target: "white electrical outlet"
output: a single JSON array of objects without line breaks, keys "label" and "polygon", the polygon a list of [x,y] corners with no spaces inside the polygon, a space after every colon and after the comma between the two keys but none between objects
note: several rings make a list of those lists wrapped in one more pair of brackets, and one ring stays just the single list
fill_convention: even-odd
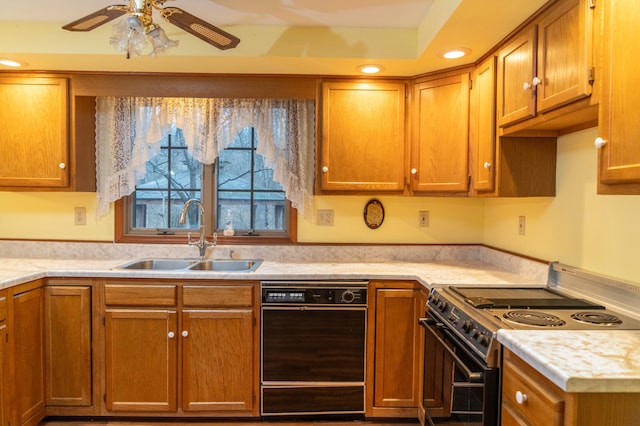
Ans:
[{"label": "white electrical outlet", "polygon": [[322,226],[333,226],[334,224],[334,210],[330,209],[324,209],[322,210],[318,210],[317,213],[317,225]]},{"label": "white electrical outlet", "polygon": [[74,210],[74,224],[77,225],[86,225],[86,208],[84,207],[75,207]]},{"label": "white electrical outlet", "polygon": [[421,227],[428,227],[429,225],[429,211],[419,211],[418,214],[418,226]]},{"label": "white electrical outlet", "polygon": [[519,216],[518,229],[518,234],[521,235],[525,235],[525,230],[526,220],[525,216]]}]

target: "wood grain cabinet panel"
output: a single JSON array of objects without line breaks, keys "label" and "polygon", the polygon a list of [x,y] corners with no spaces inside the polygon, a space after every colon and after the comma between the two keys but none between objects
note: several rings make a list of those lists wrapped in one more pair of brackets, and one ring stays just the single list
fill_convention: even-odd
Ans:
[{"label": "wood grain cabinet panel", "polygon": [[469,155],[469,73],[465,73],[419,82],[414,85],[411,150],[411,188],[413,192],[446,193],[466,193],[468,189],[469,173],[468,161]]},{"label": "wood grain cabinet panel", "polygon": [[373,417],[416,417],[419,400],[421,361],[421,346],[423,342],[423,334],[417,320],[424,313],[425,295],[410,282],[384,282],[376,283],[372,282],[370,286],[368,322],[368,336],[367,351],[371,356],[367,360],[367,380],[366,415]]},{"label": "wood grain cabinet panel", "polygon": [[635,2],[607,0],[602,2],[599,8],[603,18],[604,33],[602,47],[602,84],[599,109],[599,136],[604,144],[598,151],[598,193],[607,194],[640,194],[640,125],[640,87],[637,71],[640,66],[640,44],[636,42],[640,36],[640,30],[637,24],[640,20],[640,9]]},{"label": "wood grain cabinet panel", "polygon": [[92,312],[91,295],[91,286],[48,286],[45,291],[46,381],[46,401],[48,406],[64,406],[87,407],[92,404],[92,368],[91,345]]},{"label": "wood grain cabinet panel", "polygon": [[113,412],[175,412],[177,407],[177,311],[169,310],[135,309],[107,309],[105,325],[106,371],[106,410]]},{"label": "wood grain cabinet panel", "polygon": [[[595,107],[588,102],[577,102],[591,95],[594,77],[593,34],[593,2],[586,0],[561,0],[553,4],[498,50],[497,124],[507,134],[529,129],[556,131],[583,125],[593,126]],[[525,124],[514,125],[527,120]]]},{"label": "wood grain cabinet panel", "polygon": [[404,189],[405,175],[404,159],[405,155],[405,84],[401,82],[364,82],[326,81],[322,84],[320,140],[319,162],[317,179],[320,191],[359,191],[400,192]]},{"label": "wood grain cabinet panel", "polygon": [[10,389],[9,384],[10,382],[8,362],[8,331],[6,318],[7,314],[7,291],[3,289],[0,293],[0,426],[7,426],[9,419],[9,407]]},{"label": "wood grain cabinet panel", "polygon": [[44,289],[40,286],[18,293],[14,292],[12,300],[12,314],[11,323],[13,339],[13,372],[15,385],[12,404],[15,410],[15,419],[22,425],[37,425],[44,416],[45,402],[44,340]]},{"label": "wood grain cabinet panel", "polygon": [[2,111],[0,118],[0,145],[2,149],[2,160],[0,164],[0,187],[37,188],[63,188],[68,186],[70,178],[69,163],[68,98],[67,88],[68,84],[65,78],[44,77],[40,78],[0,77],[0,104]]},{"label": "wood grain cabinet panel", "polygon": [[470,104],[470,142],[471,146],[470,157],[472,168],[473,187],[475,191],[493,191],[495,187],[496,151],[495,113],[496,109],[496,57],[492,55],[476,67],[474,74]]},{"label": "wood grain cabinet panel", "polygon": [[253,310],[214,310],[184,311],[182,315],[183,323],[182,341],[183,348],[183,411],[219,411],[252,413],[254,406],[254,364],[258,362],[254,355],[253,334]]}]

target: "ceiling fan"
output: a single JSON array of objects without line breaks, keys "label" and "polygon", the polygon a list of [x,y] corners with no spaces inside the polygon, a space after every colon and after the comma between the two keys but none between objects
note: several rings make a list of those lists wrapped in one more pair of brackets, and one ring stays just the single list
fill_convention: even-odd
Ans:
[{"label": "ceiling fan", "polygon": [[137,44],[147,39],[153,47],[152,55],[177,45],[177,41],[169,40],[163,30],[153,22],[152,11],[156,10],[164,20],[173,24],[187,32],[216,47],[223,50],[234,48],[238,45],[240,39],[225,31],[177,7],[164,7],[165,2],[170,0],[129,0],[129,5],[111,5],[63,26],[63,29],[71,31],[90,31],[125,14],[129,15],[118,31],[122,34],[118,34],[111,38],[111,43],[122,50],[126,50],[128,59],[131,53],[140,54],[141,47]]}]

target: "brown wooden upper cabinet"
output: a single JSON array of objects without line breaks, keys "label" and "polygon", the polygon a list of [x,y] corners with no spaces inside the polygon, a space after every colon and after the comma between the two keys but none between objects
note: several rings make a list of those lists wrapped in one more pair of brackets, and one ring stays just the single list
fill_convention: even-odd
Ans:
[{"label": "brown wooden upper cabinet", "polygon": [[320,138],[318,183],[320,191],[354,191],[401,192],[404,187],[405,169],[404,165],[405,151],[405,83],[401,81],[326,81],[322,83]]},{"label": "brown wooden upper cabinet", "polygon": [[601,5],[604,33],[602,46],[602,81],[599,111],[599,136],[595,143],[598,150],[598,174],[599,180],[598,193],[629,194],[640,194],[640,126],[640,81],[637,72],[640,62],[640,45],[637,41],[640,36],[640,29],[637,24],[640,20],[640,9],[635,2],[607,0]]},{"label": "brown wooden upper cabinet", "polygon": [[469,139],[469,71],[423,81],[419,81],[414,85],[413,104],[411,120],[412,131],[411,146],[411,192],[448,193],[466,193],[468,189],[469,173],[468,161]]},{"label": "brown wooden upper cabinet", "polygon": [[[591,92],[593,76],[592,55],[593,2],[588,0],[561,0],[543,13],[498,50],[498,83],[497,87],[498,99],[498,127],[506,127],[589,96]],[[566,122],[567,127],[573,123]]]},{"label": "brown wooden upper cabinet", "polygon": [[68,99],[67,79],[50,77],[35,78],[17,77],[0,77],[0,105],[3,111],[0,117],[0,146],[2,146],[3,158],[0,164],[0,187],[61,188],[68,186],[70,177],[69,164]]}]

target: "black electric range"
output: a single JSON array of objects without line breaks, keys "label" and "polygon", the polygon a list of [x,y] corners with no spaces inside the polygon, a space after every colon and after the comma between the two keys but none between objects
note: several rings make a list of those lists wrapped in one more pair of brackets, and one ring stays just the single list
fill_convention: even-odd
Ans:
[{"label": "black electric range", "polygon": [[492,364],[491,355],[499,345],[495,339],[498,329],[557,330],[597,330],[604,329],[633,330],[640,329],[640,321],[609,309],[602,305],[583,299],[570,296],[550,287],[476,286],[451,285],[433,288],[427,302],[427,310],[487,363]]}]

